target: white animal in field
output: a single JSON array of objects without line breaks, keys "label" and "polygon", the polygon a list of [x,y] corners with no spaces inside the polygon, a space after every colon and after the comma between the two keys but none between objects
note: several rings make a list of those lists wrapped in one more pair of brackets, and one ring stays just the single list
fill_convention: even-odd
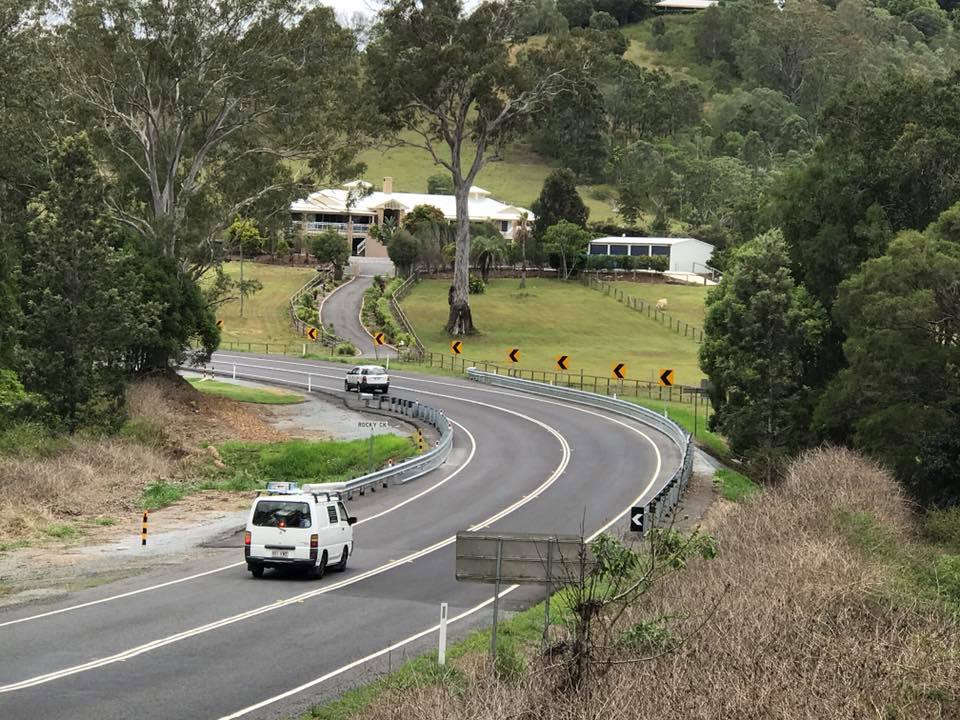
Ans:
[{"label": "white animal in field", "polygon": [[661,312],[667,309],[668,302],[666,298],[660,298],[656,303],[656,309]]}]

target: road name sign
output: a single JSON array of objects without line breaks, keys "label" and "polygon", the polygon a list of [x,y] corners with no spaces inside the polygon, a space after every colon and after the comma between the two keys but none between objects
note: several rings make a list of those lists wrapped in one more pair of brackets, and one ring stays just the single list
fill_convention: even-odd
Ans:
[{"label": "road name sign", "polygon": [[316,341],[319,336],[319,332],[317,328],[313,327],[309,327],[306,333],[309,339]]},{"label": "road name sign", "polygon": [[569,369],[570,357],[567,355],[559,355],[556,359],[556,363],[559,369],[564,371]]},{"label": "road name sign", "polygon": [[360,428],[368,428],[372,429],[377,428],[385,429],[390,427],[389,421],[358,421],[357,425],[359,429]]},{"label": "road name sign", "polygon": [[458,355],[462,353],[462,341],[456,340],[450,342],[451,353]]},{"label": "road name sign", "polygon": [[627,374],[627,367],[625,363],[617,363],[612,366],[612,377],[619,379],[625,379]]},{"label": "road name sign", "polygon": [[674,369],[665,369],[661,368],[659,372],[658,384],[662,386],[669,387],[674,385]]},{"label": "road name sign", "polygon": [[635,532],[643,533],[644,529],[644,520],[645,508],[642,506],[635,506],[631,508],[630,515],[630,531]]},{"label": "road name sign", "polygon": [[520,348],[511,348],[508,352],[507,356],[510,361],[514,363],[520,362]]},{"label": "road name sign", "polygon": [[381,346],[386,344],[385,336],[383,332],[379,332],[374,335],[374,340],[377,345]]}]

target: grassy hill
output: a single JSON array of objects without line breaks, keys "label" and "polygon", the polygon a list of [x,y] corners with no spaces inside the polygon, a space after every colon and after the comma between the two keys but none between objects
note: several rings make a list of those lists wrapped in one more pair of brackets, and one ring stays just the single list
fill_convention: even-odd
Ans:
[{"label": "grassy hill", "polygon": [[[471,305],[480,334],[464,340],[463,356],[471,360],[485,360],[507,365],[506,353],[511,346],[521,348],[521,368],[543,370],[554,369],[556,355],[571,354],[571,371],[608,377],[615,362],[627,363],[629,379],[652,380],[659,368],[671,367],[676,370],[676,384],[696,385],[703,376],[697,361],[698,344],[689,338],[679,336],[604,294],[578,284],[539,279],[528,280],[526,291],[521,292],[515,279],[491,280],[484,295],[471,296]],[[424,280],[403,301],[404,308],[428,350],[449,355],[449,339],[443,329],[447,316],[447,280]],[[668,286],[651,286],[651,293],[659,292]]]},{"label": "grassy hill", "polygon": [[[502,151],[503,160],[489,163],[479,174],[476,184],[491,192],[500,201],[529,208],[540,193],[544,178],[559,165],[546,160],[522,145],[511,145]],[[393,177],[394,190],[406,192],[426,192],[428,176],[447,171],[434,164],[432,158],[423,150],[407,147],[397,147],[383,151],[375,149],[367,150],[359,158],[368,165],[364,180],[379,185],[385,176]],[[601,220],[614,217],[616,213],[609,202],[594,197],[597,187],[584,185],[578,188],[582,198],[589,208],[591,220]],[[472,156],[473,145],[468,142],[464,156]]]},{"label": "grassy hill", "polygon": [[[245,299],[244,306],[244,317],[240,318],[240,302],[236,301],[221,306],[217,311],[217,318],[223,320],[222,337],[223,342],[274,343],[300,343],[304,340],[293,331],[287,312],[287,301],[291,295],[315,275],[313,266],[295,266],[269,265],[244,262],[244,278],[259,280],[263,286],[262,290]],[[224,265],[225,273],[239,279],[240,262],[231,262]]]}]

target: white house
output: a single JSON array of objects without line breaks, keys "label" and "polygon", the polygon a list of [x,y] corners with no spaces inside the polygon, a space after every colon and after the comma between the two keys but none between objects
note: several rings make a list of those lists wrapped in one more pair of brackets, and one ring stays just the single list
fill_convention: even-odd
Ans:
[{"label": "white house", "polygon": [[714,251],[714,245],[692,238],[624,237],[604,237],[590,241],[589,254],[598,255],[665,256],[669,258],[669,270],[674,272],[693,273],[700,273],[704,272]]},{"label": "white house", "polygon": [[[451,195],[440,195],[398,192],[393,192],[393,179],[385,176],[382,191],[369,192],[370,184],[360,180],[351,182],[338,189],[324,189],[311,193],[307,198],[293,202],[290,208],[293,224],[311,233],[333,230],[345,236],[353,256],[387,257],[387,249],[370,234],[370,229],[392,217],[399,222],[417,205],[429,205],[438,208],[449,221],[456,218],[455,196]],[[527,209],[502,203],[492,198],[490,193],[482,188],[472,187],[469,194],[468,209],[470,221],[490,221],[496,224],[504,237],[511,239],[525,212],[529,223],[535,219],[533,214]]]}]

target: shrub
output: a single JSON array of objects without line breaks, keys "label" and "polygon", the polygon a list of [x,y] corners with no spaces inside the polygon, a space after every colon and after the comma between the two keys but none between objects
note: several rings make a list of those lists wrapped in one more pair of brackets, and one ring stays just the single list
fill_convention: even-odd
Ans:
[{"label": "shrub", "polygon": [[483,294],[485,291],[485,285],[481,277],[480,277],[472,273],[469,276],[469,294]]},{"label": "shrub", "polygon": [[334,348],[334,354],[340,356],[354,356],[358,353],[356,348],[350,341],[345,341],[337,344]]},{"label": "shrub", "polygon": [[960,507],[955,507],[945,510],[933,510],[928,512],[925,525],[927,535],[934,541],[960,551]]},{"label": "shrub", "polygon": [[45,426],[38,423],[23,422],[11,425],[0,430],[0,454],[26,458],[32,458],[49,457],[67,448],[68,442],[64,436],[57,434]]},{"label": "shrub", "polygon": [[166,433],[161,425],[157,422],[149,418],[143,417],[128,420],[124,423],[119,432],[120,436],[146,446],[153,447],[159,447],[165,445],[167,438]]}]

